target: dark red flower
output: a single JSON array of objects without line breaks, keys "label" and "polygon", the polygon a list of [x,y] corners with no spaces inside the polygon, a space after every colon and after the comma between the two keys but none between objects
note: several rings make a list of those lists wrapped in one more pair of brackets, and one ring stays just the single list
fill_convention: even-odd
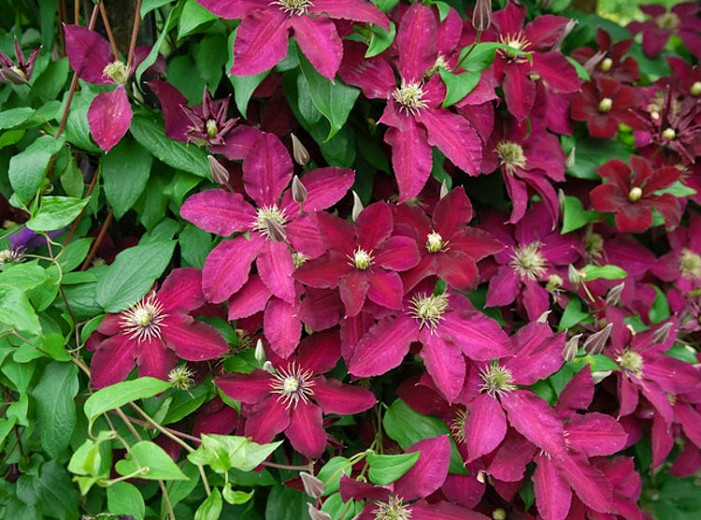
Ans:
[{"label": "dark red flower", "polygon": [[586,121],[589,132],[592,137],[609,139],[615,137],[621,124],[625,124],[634,128],[640,127],[640,123],[633,110],[637,108],[640,102],[639,97],[634,87],[628,86],[606,78],[601,77],[582,85],[582,92],[573,99],[571,109],[572,118],[576,121]]},{"label": "dark red flower", "polygon": [[652,19],[644,22],[631,22],[627,27],[633,34],[642,33],[643,37],[642,44],[643,50],[647,56],[653,57],[659,54],[664,48],[671,35],[677,34],[692,54],[701,60],[701,7],[695,2],[686,2],[675,5],[668,11],[666,7],[657,4],[640,6],[641,10]]}]

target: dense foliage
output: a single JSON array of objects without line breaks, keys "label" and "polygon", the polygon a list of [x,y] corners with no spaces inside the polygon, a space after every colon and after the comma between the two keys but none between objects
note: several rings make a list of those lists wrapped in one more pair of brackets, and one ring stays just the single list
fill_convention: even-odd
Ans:
[{"label": "dense foliage", "polygon": [[104,4],[0,0],[0,348],[3,412],[0,418],[0,517],[11,519],[133,518],[311,520],[605,519],[690,518],[701,509],[701,382],[699,349],[701,311],[701,5],[691,2],[643,7],[644,17],[625,26],[570,9],[567,1],[424,0],[139,0],[121,49]]}]

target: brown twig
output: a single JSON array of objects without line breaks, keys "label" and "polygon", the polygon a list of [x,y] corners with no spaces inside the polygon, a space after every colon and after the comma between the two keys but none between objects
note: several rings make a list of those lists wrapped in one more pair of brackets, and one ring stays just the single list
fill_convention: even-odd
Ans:
[{"label": "brown twig", "polygon": [[110,22],[103,2],[99,2],[99,8],[101,16],[105,29],[115,60],[119,60],[119,51],[112,31]]},{"label": "brown twig", "polygon": [[127,62],[127,70],[130,70],[133,63],[136,44],[137,39],[138,35],[138,30],[140,22],[140,12],[142,0],[137,0],[136,4],[136,8],[135,12],[131,38]]},{"label": "brown twig", "polygon": [[88,256],[85,261],[81,267],[80,271],[85,271],[90,265],[96,254],[98,249],[102,242],[106,234],[108,228],[113,218],[114,213],[112,208],[110,208],[108,215],[104,223],[101,228],[99,233],[89,252]]},{"label": "brown twig", "polygon": [[80,9],[81,1],[79,0],[75,0],[74,3],[74,24],[77,25],[79,24],[80,16]]},{"label": "brown twig", "polygon": [[65,0],[60,0],[59,3],[58,10],[59,22],[58,26],[60,42],[61,50],[61,56],[65,56],[65,34],[63,24],[68,22],[67,8]]}]

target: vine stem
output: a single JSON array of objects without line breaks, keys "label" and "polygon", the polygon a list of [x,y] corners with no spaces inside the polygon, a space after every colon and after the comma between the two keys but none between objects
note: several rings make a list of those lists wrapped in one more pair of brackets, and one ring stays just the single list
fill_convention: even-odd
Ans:
[{"label": "vine stem", "polygon": [[[74,221],[72,225],[64,242],[64,247],[69,244],[86,210],[85,206],[81,211],[78,216]],[[95,171],[91,180],[86,196],[88,199],[92,194],[96,185],[100,169],[100,165]]]},{"label": "vine stem", "polygon": [[97,251],[103,240],[106,234],[108,228],[113,218],[114,214],[113,210],[114,209],[110,208],[108,215],[104,223],[101,228],[99,233],[89,252],[88,256],[85,261],[81,267],[80,271],[85,271],[89,266],[92,261],[96,255]]},{"label": "vine stem", "polygon": [[109,19],[105,8],[104,3],[100,2],[99,7],[101,16],[105,29],[115,60],[119,60],[119,51],[115,41],[113,33]]},{"label": "vine stem", "polygon": [[127,70],[130,70],[133,63],[136,44],[137,39],[138,35],[138,30],[140,22],[140,12],[142,0],[137,0],[132,31],[129,51],[127,61]]}]

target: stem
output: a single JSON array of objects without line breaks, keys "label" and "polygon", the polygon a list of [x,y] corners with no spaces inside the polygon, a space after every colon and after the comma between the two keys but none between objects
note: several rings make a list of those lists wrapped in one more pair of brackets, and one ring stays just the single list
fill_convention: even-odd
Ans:
[{"label": "stem", "polygon": [[96,255],[97,251],[103,240],[106,234],[108,228],[113,218],[114,213],[112,208],[110,208],[108,215],[95,241],[92,246],[87,258],[81,267],[80,271],[85,271],[89,266],[92,261]]},{"label": "stem", "polygon": [[139,406],[132,402],[130,406],[150,424],[161,433],[172,440],[185,449],[189,453],[196,451],[191,446],[183,441],[175,435],[162,426],[142,410]]},{"label": "stem", "polygon": [[457,71],[466,59],[472,52],[475,48],[476,46],[479,42],[482,34],[482,30],[478,30],[475,37],[475,40],[467,52],[459,61],[453,69],[453,71]]},{"label": "stem", "polygon": [[264,461],[265,462],[260,463],[264,466],[279,469],[294,471],[306,471],[313,474],[313,462],[310,461],[307,465],[302,466],[288,465]]},{"label": "stem", "polygon": [[80,16],[80,0],[74,0],[74,24],[77,25],[79,24]]},{"label": "stem", "polygon": [[59,0],[58,12],[59,22],[58,26],[61,49],[61,56],[65,56],[65,33],[63,28],[63,24],[68,22],[67,8],[65,0]]},{"label": "stem", "polygon": [[110,44],[115,60],[119,60],[119,52],[114,37],[104,4],[100,1],[99,6],[101,16]]},{"label": "stem", "polygon": [[134,55],[135,48],[138,35],[138,30],[140,22],[140,12],[142,0],[137,0],[136,4],[136,8],[135,12],[131,38],[127,62],[127,70],[130,70],[133,63]]},{"label": "stem", "polygon": [[[69,244],[86,210],[85,206],[79,214],[73,223],[64,242],[64,247]],[[87,191],[86,197],[89,198],[92,194],[96,185],[97,179],[100,171],[98,166],[94,173]]]}]

